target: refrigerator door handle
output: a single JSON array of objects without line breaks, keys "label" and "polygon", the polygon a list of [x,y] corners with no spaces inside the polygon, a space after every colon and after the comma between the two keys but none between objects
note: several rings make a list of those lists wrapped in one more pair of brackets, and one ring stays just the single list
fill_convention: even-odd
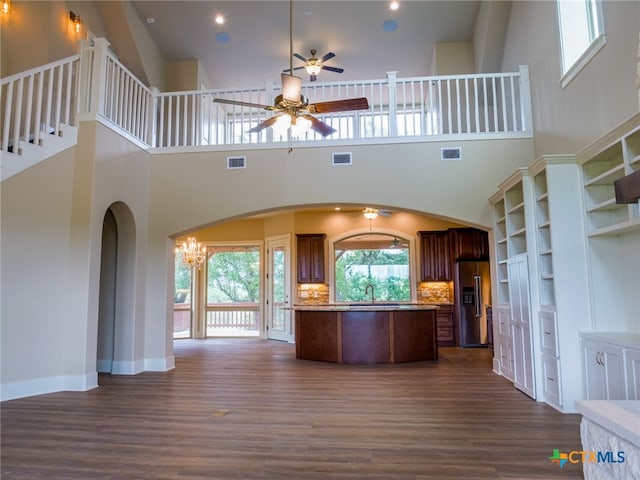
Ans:
[{"label": "refrigerator door handle", "polygon": [[475,274],[474,278],[475,310],[475,314],[476,318],[482,317],[482,313],[481,300],[482,298],[481,293],[481,276]]}]

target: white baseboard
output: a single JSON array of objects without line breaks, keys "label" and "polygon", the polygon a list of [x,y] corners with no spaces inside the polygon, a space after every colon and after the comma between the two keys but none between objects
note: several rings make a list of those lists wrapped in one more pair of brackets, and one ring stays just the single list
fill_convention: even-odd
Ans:
[{"label": "white baseboard", "polygon": [[144,364],[145,371],[151,371],[162,372],[171,370],[175,368],[175,357],[172,355],[164,358],[152,359],[145,359]]},{"label": "white baseboard", "polygon": [[94,372],[86,375],[66,375],[50,377],[1,384],[0,401],[4,401],[38,395],[63,391],[87,391],[97,387],[97,373]]}]

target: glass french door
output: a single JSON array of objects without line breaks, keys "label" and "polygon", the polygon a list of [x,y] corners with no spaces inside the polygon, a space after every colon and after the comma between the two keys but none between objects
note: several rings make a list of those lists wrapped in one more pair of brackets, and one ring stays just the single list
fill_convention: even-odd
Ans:
[{"label": "glass french door", "polygon": [[292,312],[286,308],[290,306],[290,236],[267,238],[267,260],[266,277],[267,281],[266,312],[267,338],[272,339],[294,342],[294,335],[292,321]]}]

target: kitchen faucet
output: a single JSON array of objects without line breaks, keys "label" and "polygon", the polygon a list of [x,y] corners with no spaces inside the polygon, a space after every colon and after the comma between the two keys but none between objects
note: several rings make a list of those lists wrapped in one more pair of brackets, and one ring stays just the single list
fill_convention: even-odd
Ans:
[{"label": "kitchen faucet", "polygon": [[371,284],[367,284],[365,290],[365,294],[366,296],[370,288],[371,290],[371,303],[374,303],[375,301],[374,290],[374,286]]}]

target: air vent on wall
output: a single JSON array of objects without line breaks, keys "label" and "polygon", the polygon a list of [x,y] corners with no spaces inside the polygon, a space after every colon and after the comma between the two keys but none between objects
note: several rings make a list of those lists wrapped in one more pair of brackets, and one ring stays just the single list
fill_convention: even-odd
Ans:
[{"label": "air vent on wall", "polygon": [[332,155],[332,164],[335,165],[351,165],[352,163],[352,156],[351,152],[334,152]]},{"label": "air vent on wall", "polygon": [[246,157],[242,156],[243,157],[227,157],[227,169],[241,169],[246,168]]},{"label": "air vent on wall", "polygon": [[446,147],[441,149],[441,160],[461,160],[461,148],[459,147]]}]

